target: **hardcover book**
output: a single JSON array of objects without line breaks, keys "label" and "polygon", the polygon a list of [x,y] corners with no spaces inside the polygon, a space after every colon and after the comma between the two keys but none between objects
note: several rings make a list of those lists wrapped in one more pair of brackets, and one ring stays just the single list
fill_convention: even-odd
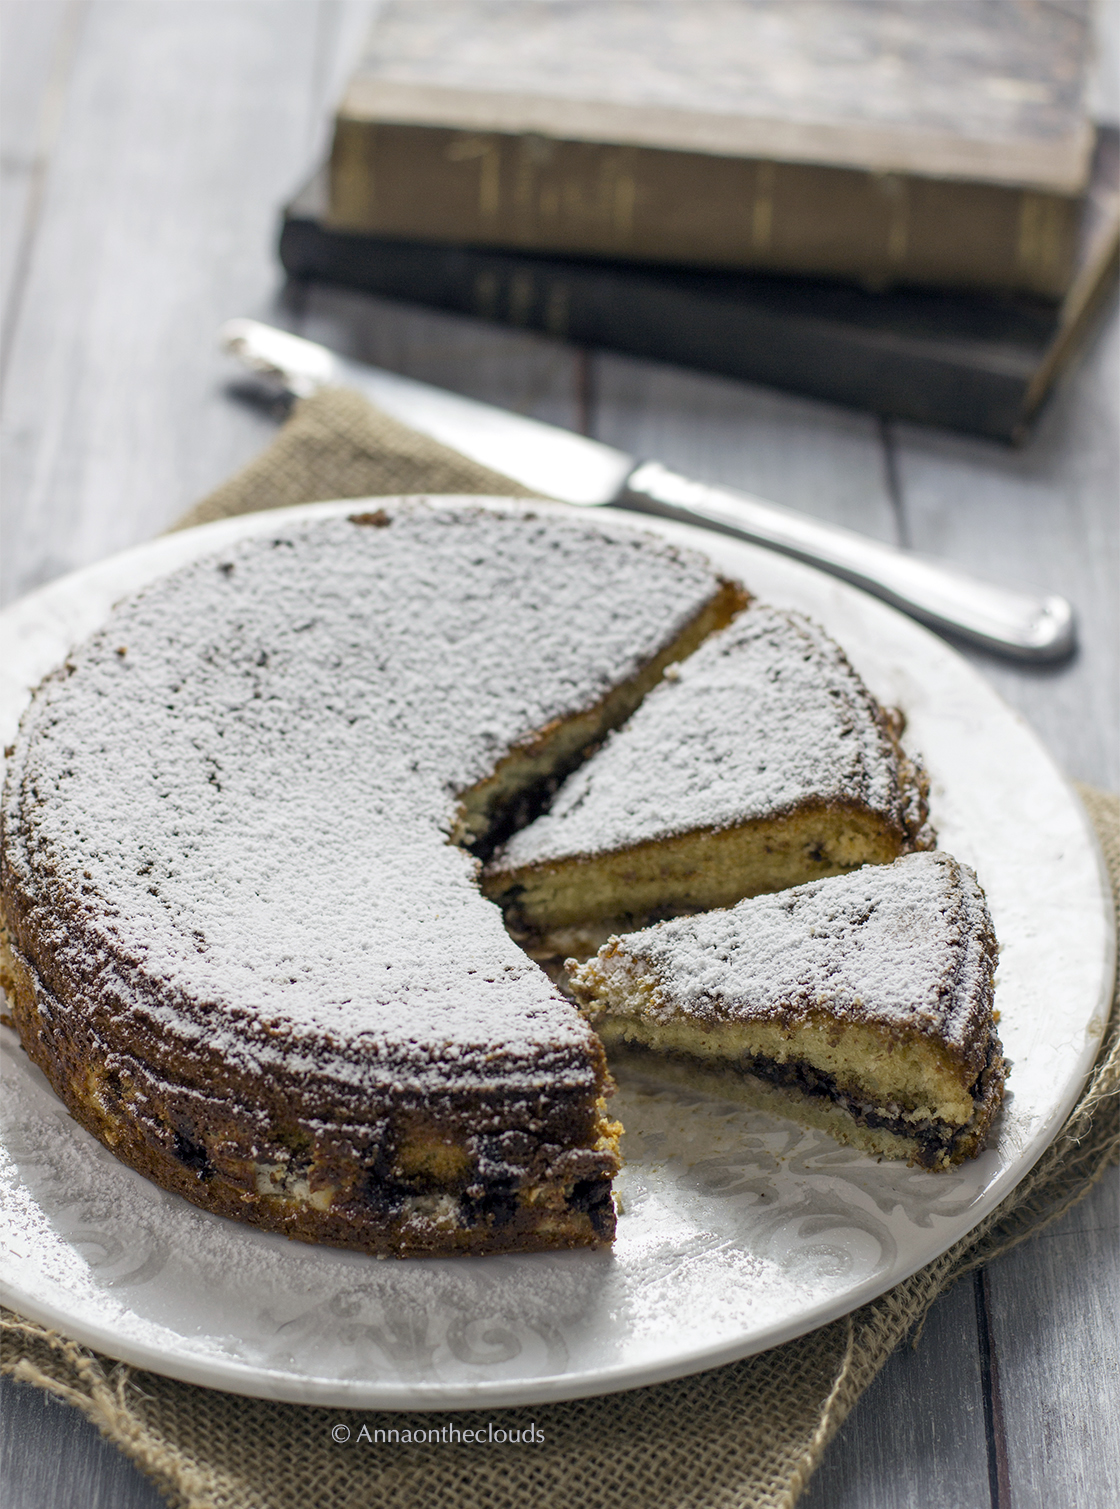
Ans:
[{"label": "hardcover book", "polygon": [[544,256],[340,232],[326,222],[326,174],[318,175],[286,209],[281,235],[280,260],[293,279],[326,281],[558,336],[582,344],[660,359],[898,417],[965,430],[1007,441],[1021,441],[1046,394],[1115,284],[1120,238],[1120,139],[1111,128],[1100,133],[1070,289],[1061,304],[1026,295],[903,289],[875,292],[822,280]]},{"label": "hardcover book", "polygon": [[556,0],[406,0],[384,7],[337,113],[330,171],[329,223],[343,232],[528,251],[830,276],[877,286],[898,283],[1010,288],[1057,298],[1070,284],[1094,135],[1083,104],[1089,34],[1085,0],[1048,5],[998,0]]}]

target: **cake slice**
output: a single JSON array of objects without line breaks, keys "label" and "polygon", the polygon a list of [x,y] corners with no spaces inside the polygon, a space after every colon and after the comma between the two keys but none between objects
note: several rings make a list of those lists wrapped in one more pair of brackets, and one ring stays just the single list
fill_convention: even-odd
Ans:
[{"label": "cake slice", "polygon": [[1005,1067],[992,1009],[997,947],[986,902],[974,873],[946,853],[914,853],[884,865],[744,901],[730,909],[670,921],[611,941],[582,966],[569,960],[571,988],[607,1048],[610,1062],[638,1061],[663,1076],[735,1096],[829,1133],[872,1154],[908,1160],[930,1170],[947,1168],[979,1152],[1002,1097]]},{"label": "cake slice", "polygon": [[672,665],[627,723],[562,784],[549,810],[499,848],[484,872],[484,891],[503,906],[510,931],[536,956],[591,953],[611,933],[666,917],[699,912],[871,863],[884,864],[911,850],[932,847],[924,772],[900,747],[901,717],[880,708],[833,639],[801,614],[755,604],[678,665]]}]

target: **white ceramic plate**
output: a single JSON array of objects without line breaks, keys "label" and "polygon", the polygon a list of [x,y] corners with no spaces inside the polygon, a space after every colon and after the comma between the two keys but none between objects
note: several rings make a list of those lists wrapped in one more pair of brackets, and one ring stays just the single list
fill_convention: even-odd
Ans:
[{"label": "white ceramic plate", "polygon": [[[817,1133],[697,1095],[629,1087],[619,1095],[626,1165],[616,1184],[623,1210],[613,1251],[387,1262],[292,1242],[200,1211],[123,1166],[71,1120],[8,1032],[3,1061],[4,1096],[0,1124],[0,1288],[12,1307],[114,1357],[185,1380],[257,1396],[345,1406],[440,1409],[544,1402],[648,1384],[742,1357],[799,1335],[870,1300],[930,1261],[977,1223],[1032,1166],[1064,1120],[1092,1062],[1105,1024],[1113,945],[1111,894],[1082,808],[1028,728],[963,660],[932,634],[870,597],[799,564],[713,534],[657,521],[647,527],[703,551],[765,599],[808,611],[840,640],[877,697],[907,713],[907,744],[923,753],[932,775],[932,807],[942,846],[975,867],[986,889],[1002,949],[996,993],[1003,1040],[1014,1071],[992,1146],[965,1167],[940,1175],[871,1160]],[[0,729],[9,743],[31,686],[102,620],[116,599],[182,563],[272,526],[260,513],[163,538],[51,584],[4,613]],[[285,520],[353,509],[354,500],[285,511]]]}]

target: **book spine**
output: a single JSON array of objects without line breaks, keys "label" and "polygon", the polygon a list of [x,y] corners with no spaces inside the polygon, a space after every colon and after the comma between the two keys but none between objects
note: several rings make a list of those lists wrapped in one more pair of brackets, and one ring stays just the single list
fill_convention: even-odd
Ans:
[{"label": "book spine", "polygon": [[745,300],[734,279],[705,274],[655,276],[604,265],[570,263],[459,247],[399,242],[325,230],[316,219],[289,217],[281,231],[280,256],[286,271],[293,279],[325,281],[540,332],[585,345],[663,360],[892,416],[959,429],[1006,441],[1022,439],[1023,401],[1038,362],[1023,353],[1001,351],[999,361],[979,361],[959,341],[923,339],[795,304],[781,297]]},{"label": "book spine", "polygon": [[844,278],[877,288],[899,283],[1019,290],[1057,299],[1069,285],[1081,202],[1076,198],[1014,187],[650,148],[340,118],[336,122],[330,169],[330,224],[338,230],[574,256],[594,256]]}]

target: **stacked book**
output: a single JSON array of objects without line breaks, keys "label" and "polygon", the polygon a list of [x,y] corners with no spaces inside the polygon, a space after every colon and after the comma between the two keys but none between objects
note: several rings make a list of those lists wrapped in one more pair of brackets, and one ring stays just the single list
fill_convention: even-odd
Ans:
[{"label": "stacked book", "polygon": [[280,255],[291,277],[328,280],[550,333],[579,343],[658,358],[899,416],[1018,440],[1114,281],[1120,230],[1117,133],[1094,130],[1084,107],[1090,19],[1078,0],[1043,7],[1012,0],[639,0],[408,0],[384,7],[338,111],[330,165],[286,209]]}]

